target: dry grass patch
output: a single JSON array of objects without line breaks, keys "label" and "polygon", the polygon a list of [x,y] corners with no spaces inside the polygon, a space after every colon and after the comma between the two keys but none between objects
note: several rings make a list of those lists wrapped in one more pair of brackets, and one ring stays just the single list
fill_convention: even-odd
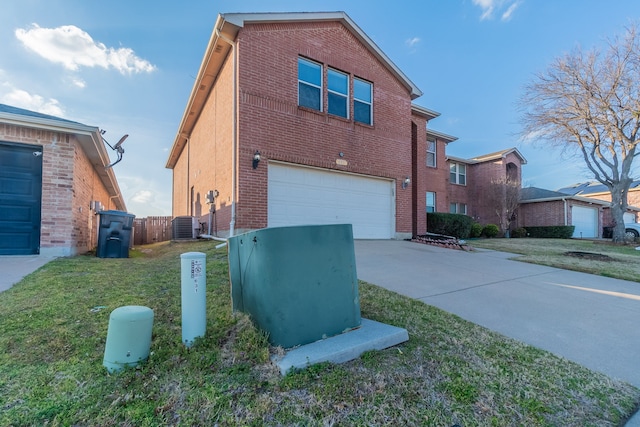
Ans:
[{"label": "dry grass patch", "polygon": [[[593,274],[633,281],[640,281],[640,250],[636,250],[637,244],[615,245],[607,241],[596,240],[558,239],[511,238],[513,239],[475,239],[468,242],[474,247],[514,253],[520,256],[514,256],[515,260],[550,266]],[[582,253],[582,257],[575,254]]]}]

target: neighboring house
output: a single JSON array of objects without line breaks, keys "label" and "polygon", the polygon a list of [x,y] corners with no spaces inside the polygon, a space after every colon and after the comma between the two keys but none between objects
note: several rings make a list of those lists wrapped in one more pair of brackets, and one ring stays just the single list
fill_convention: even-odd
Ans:
[{"label": "neighboring house", "polygon": [[[596,181],[579,183],[557,190],[562,193],[607,201],[611,203],[611,195],[606,186]],[[630,186],[627,196],[627,200],[628,206],[635,207],[640,207],[640,181],[634,181]],[[635,223],[637,220],[637,215],[635,211],[630,211],[624,214],[624,223]],[[604,223],[611,225],[613,221],[609,210],[605,214]]]},{"label": "neighboring house", "polygon": [[442,211],[446,212],[467,214],[482,224],[498,224],[499,220],[495,207],[492,203],[492,198],[488,196],[492,182],[502,182],[509,180],[521,184],[522,166],[527,163],[523,155],[515,148],[511,148],[469,159],[465,159],[451,156],[447,156],[447,167],[449,171],[447,195],[447,199],[442,207]]},{"label": "neighboring house", "polygon": [[[595,238],[602,237],[604,227],[609,227],[610,223],[606,220],[610,217],[610,201],[596,199],[533,187],[522,188],[521,197],[521,203],[519,207],[515,227],[525,227],[537,226],[570,225],[576,226],[572,237],[579,238]],[[635,215],[638,209],[631,207],[628,212]]]},{"label": "neighboring house", "polygon": [[446,179],[449,167],[444,158],[445,145],[456,139],[427,129],[427,123],[440,114],[411,103],[423,93],[344,12],[325,13],[219,14],[166,164],[173,172],[172,212],[174,217],[191,216],[202,222],[207,222],[209,194],[218,194],[214,201],[213,229],[221,236],[234,235],[247,230],[277,226],[313,224],[352,223],[355,238],[408,238],[426,231],[425,208],[429,192],[446,191]]},{"label": "neighboring house", "polygon": [[44,114],[0,104],[0,255],[41,254],[55,256],[67,256],[85,252],[95,247],[97,242],[98,224],[95,208],[99,204],[105,209],[126,210],[113,170],[104,168],[109,164],[109,157],[98,128]]}]

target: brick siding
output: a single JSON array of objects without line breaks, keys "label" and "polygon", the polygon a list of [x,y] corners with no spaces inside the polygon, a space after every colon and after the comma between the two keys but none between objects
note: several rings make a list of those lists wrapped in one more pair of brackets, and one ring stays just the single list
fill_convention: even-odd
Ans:
[{"label": "brick siding", "polygon": [[31,145],[42,148],[43,154],[40,253],[67,256],[85,252],[94,248],[97,242],[98,220],[90,209],[90,201],[95,200],[100,201],[106,210],[113,208],[107,191],[94,170],[76,138],[73,135],[12,125],[0,124],[0,140]]}]

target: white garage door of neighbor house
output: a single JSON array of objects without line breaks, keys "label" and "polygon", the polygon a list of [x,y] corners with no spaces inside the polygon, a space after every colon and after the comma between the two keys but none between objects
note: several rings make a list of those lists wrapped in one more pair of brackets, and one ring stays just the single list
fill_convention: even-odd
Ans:
[{"label": "white garage door of neighbor house", "polygon": [[634,213],[629,212],[625,212],[623,215],[625,225],[627,223],[635,223],[636,221],[636,217]]},{"label": "white garage door of neighbor house", "polygon": [[572,206],[572,224],[575,228],[573,235],[574,238],[592,238],[598,236],[597,228],[598,220],[598,209],[596,208],[577,206]]},{"label": "white garage door of neighbor house", "polygon": [[268,167],[268,227],[322,224],[352,224],[354,238],[367,239],[389,239],[395,235],[395,205],[393,181],[319,169],[271,163]]}]

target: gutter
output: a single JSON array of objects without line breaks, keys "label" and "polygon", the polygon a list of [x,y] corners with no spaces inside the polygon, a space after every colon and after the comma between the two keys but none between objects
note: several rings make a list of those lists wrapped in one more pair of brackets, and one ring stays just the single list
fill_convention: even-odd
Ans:
[{"label": "gutter", "polygon": [[231,218],[229,232],[229,237],[233,237],[235,234],[236,212],[237,190],[237,166],[238,134],[238,76],[238,61],[237,46],[235,42],[222,35],[220,28],[225,24],[223,19],[220,25],[214,30],[218,38],[229,44],[233,51],[233,86],[232,109],[233,113],[232,142],[232,177],[231,181],[232,185]]}]

